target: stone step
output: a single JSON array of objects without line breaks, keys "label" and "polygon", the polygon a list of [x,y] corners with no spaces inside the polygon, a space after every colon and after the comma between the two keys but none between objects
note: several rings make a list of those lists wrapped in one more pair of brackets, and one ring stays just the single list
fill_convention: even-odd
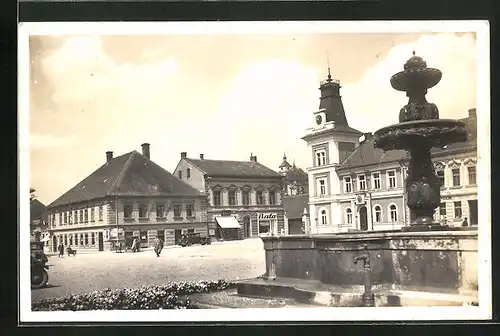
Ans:
[{"label": "stone step", "polygon": [[[318,305],[332,307],[358,307],[363,306],[363,286],[357,286],[342,287],[338,286],[330,286],[313,281],[294,279],[279,279],[273,280],[253,279],[234,282],[240,296],[284,298],[292,299],[300,304]],[[465,293],[445,293],[437,291],[430,291],[426,288],[421,290],[415,290],[415,288],[407,289],[403,287],[396,289],[391,289],[381,287],[373,289],[375,306],[460,306],[470,304],[478,301],[477,292]]]}]

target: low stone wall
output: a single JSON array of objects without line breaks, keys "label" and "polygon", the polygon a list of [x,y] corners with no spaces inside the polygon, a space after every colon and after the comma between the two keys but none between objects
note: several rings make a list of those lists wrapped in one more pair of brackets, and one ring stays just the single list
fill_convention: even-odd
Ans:
[{"label": "low stone wall", "polygon": [[354,258],[366,252],[360,249],[366,244],[370,256],[373,285],[392,284],[408,287],[416,287],[441,288],[451,290],[477,290],[477,266],[478,262],[477,247],[477,231],[391,232],[352,233],[324,235],[297,235],[270,237],[262,237],[266,256],[266,274],[272,273],[273,265],[276,277],[316,280],[326,284],[339,285],[363,285],[363,263],[354,264]]}]

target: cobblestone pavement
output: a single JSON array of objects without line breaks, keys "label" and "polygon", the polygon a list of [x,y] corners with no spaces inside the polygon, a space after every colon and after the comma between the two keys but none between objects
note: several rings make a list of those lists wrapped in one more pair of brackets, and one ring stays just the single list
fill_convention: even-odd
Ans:
[{"label": "cobblestone pavement", "polygon": [[147,250],[137,253],[94,252],[70,257],[59,258],[55,256],[49,257],[49,287],[31,291],[32,300],[36,301],[44,298],[57,297],[108,288],[119,288],[152,284],[164,284],[168,282],[226,279],[231,280],[249,278],[259,276],[265,272],[265,259],[262,240],[258,239],[249,239],[240,241],[216,243],[207,246],[195,245],[187,247],[166,247],[158,259],[152,250]]}]

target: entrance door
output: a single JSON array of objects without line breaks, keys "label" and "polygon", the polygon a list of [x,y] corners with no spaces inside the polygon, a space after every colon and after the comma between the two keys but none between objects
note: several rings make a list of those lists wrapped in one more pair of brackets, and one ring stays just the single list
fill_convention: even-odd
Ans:
[{"label": "entrance door", "polygon": [[362,206],[359,210],[360,227],[360,231],[361,230],[365,231],[368,230],[367,211],[367,210],[366,206]]},{"label": "entrance door", "polygon": [[469,217],[470,215],[469,221],[470,225],[477,225],[478,223],[478,207],[477,200],[470,200],[468,201],[469,209]]},{"label": "entrance door", "polygon": [[180,243],[181,233],[182,233],[181,229],[175,229],[174,234],[175,245],[179,245]]},{"label": "entrance door", "polygon": [[52,239],[52,244],[53,252],[57,252],[57,239],[55,235],[54,235]]},{"label": "entrance door", "polygon": [[101,231],[99,232],[98,233],[98,251],[104,251],[104,247],[103,232]]},{"label": "entrance door", "polygon": [[243,218],[244,237],[244,238],[248,238],[252,236],[251,229],[251,222],[250,215],[249,217],[248,215]]}]

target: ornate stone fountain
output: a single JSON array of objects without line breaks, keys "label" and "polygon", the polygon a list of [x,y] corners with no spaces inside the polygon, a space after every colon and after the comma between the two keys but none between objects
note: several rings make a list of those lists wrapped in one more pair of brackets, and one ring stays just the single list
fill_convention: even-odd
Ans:
[{"label": "ornate stone fountain", "polygon": [[375,132],[374,147],[386,150],[407,150],[409,154],[408,171],[405,183],[407,204],[412,214],[412,219],[409,227],[404,228],[404,230],[415,231],[422,231],[448,229],[433,221],[433,213],[440,203],[440,182],[432,164],[430,152],[433,147],[439,147],[467,140],[467,132],[464,124],[455,120],[439,119],[439,112],[436,105],[426,100],[427,90],[438,84],[442,77],[442,73],[439,69],[428,68],[426,62],[413,51],[413,56],[404,64],[404,70],[392,76],[390,81],[393,88],[397,90],[406,92],[410,100],[400,111],[398,124],[385,127]]}]

